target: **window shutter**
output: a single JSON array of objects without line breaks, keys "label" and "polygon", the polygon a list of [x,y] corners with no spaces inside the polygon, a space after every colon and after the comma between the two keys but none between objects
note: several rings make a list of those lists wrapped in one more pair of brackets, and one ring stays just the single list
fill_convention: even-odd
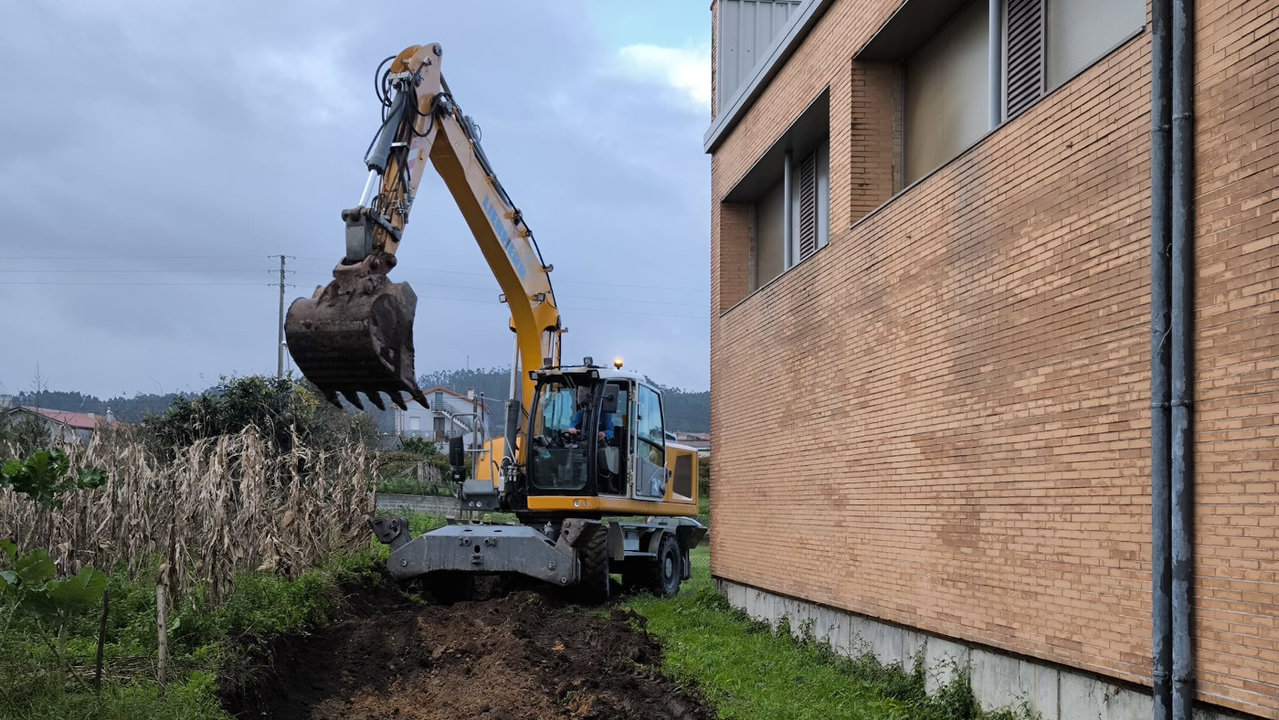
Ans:
[{"label": "window shutter", "polygon": [[1006,116],[1012,119],[1044,94],[1044,0],[1008,0],[1006,32]]},{"label": "window shutter", "polygon": [[815,253],[818,247],[817,188],[817,153],[815,151],[801,163],[798,175],[799,197],[798,220],[798,240],[799,250],[796,262],[803,261]]}]

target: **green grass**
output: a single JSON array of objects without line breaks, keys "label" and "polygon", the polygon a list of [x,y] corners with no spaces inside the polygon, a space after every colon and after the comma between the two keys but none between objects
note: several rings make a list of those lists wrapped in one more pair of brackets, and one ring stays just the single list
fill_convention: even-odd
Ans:
[{"label": "green grass", "polygon": [[[397,509],[395,510],[377,510],[378,517],[402,517],[408,519],[410,531],[414,537],[436,529],[445,525],[447,521],[444,515],[420,513]],[[517,522],[516,515],[509,513],[490,512],[482,514],[481,518],[484,522],[498,524],[513,524]]]},{"label": "green grass", "polygon": [[870,654],[850,659],[833,653],[826,644],[796,640],[784,620],[776,630],[731,607],[714,589],[709,570],[709,548],[701,547],[692,550],[693,576],[675,598],[660,599],[642,594],[628,601],[627,606],[645,618],[648,631],[660,640],[665,648],[664,671],[677,680],[696,686],[721,717],[737,720],[822,720],[828,718],[915,720],[943,720],[977,718],[1012,720],[1020,716],[1006,712],[985,715],[977,709],[965,674],[929,697],[924,691],[925,671],[921,656],[910,669],[882,665]]},{"label": "green grass", "polygon": [[[234,677],[244,660],[244,649],[256,647],[274,635],[299,632],[331,622],[341,607],[337,588],[341,582],[376,582],[375,563],[385,562],[386,551],[372,548],[364,552],[336,558],[289,581],[269,573],[251,573],[239,576],[235,592],[215,607],[198,591],[171,610],[169,638],[170,669],[166,697],[160,700],[154,678],[154,660],[157,650],[154,584],[131,581],[120,571],[109,576],[110,607],[104,652],[108,677],[100,694],[89,692],[62,668],[29,619],[16,613],[0,639],[0,718],[23,720],[41,718],[100,718],[225,719],[216,695],[218,674]],[[69,623],[66,646],[67,658],[84,680],[92,680],[100,607]],[[8,618],[9,607],[0,604],[0,618]]]},{"label": "green grass", "polygon": [[665,671],[679,681],[693,681],[724,718],[774,720],[785,718],[820,720],[828,718],[874,718],[903,717],[901,704],[882,695],[873,688],[851,681],[817,654],[771,632],[766,625],[753,622],[730,609],[713,588],[709,572],[709,548],[700,547],[693,550],[693,576],[675,598],[661,599],[642,594],[627,602],[630,608],[647,619],[647,629],[661,640],[665,653]]}]

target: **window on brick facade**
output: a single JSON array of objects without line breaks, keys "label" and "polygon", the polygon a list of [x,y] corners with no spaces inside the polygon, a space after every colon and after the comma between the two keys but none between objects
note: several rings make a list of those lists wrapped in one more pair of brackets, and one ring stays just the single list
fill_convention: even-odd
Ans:
[{"label": "window on brick facade", "polygon": [[[783,161],[783,175],[755,204],[754,241],[754,262],[751,289],[758,289],[787,270],[810,257],[829,241],[829,141],[824,140],[799,160],[791,153],[785,155]],[[788,164],[791,178],[790,198],[785,197],[785,174]],[[787,204],[789,204],[790,232],[786,230]]]},{"label": "window on brick facade", "polygon": [[980,0],[969,5],[905,61],[905,182],[910,184],[956,156],[982,138],[990,130],[989,105],[989,50],[987,1]]},{"label": "window on brick facade", "polygon": [[[899,62],[905,69],[903,105],[905,184],[911,184],[964,151],[1005,119],[1014,117],[1144,29],[1146,0],[1003,0],[1000,20],[991,27],[988,0],[908,0],[857,56],[858,60]],[[997,48],[998,65],[992,67],[990,48]],[[991,85],[992,71],[997,72],[1001,82]],[[999,110],[1000,117],[992,117],[992,105]]]},{"label": "window on brick facade", "polygon": [[[796,265],[811,257],[829,242],[830,201],[829,94],[824,90],[722,200],[726,203],[745,205],[751,209],[751,229],[747,291],[754,291]],[[786,194],[786,177],[790,176],[790,195]]]},{"label": "window on brick facade", "polygon": [[784,227],[785,203],[783,183],[779,179],[765,195],[755,203],[755,215],[753,245],[754,264],[751,286],[752,291],[766,284],[785,271],[785,238]]}]

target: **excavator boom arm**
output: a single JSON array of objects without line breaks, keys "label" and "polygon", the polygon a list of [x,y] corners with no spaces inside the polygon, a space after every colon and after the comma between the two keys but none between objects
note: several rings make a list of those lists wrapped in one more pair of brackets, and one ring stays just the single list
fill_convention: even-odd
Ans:
[{"label": "excavator boom arm", "polygon": [[406,284],[387,281],[422,177],[428,163],[440,174],[466,221],[508,304],[521,367],[519,390],[524,403],[531,400],[533,387],[527,371],[559,363],[562,327],[550,278],[551,267],[543,262],[530,229],[494,173],[480,145],[479,131],[455,102],[441,73],[442,49],[436,44],[409,47],[394,58],[381,80],[384,121],[365,158],[370,174],[358,206],[341,213],[346,225],[346,255],[334,271],[334,281],[310,298],[295,301],[285,322],[289,348],[303,373],[333,400],[339,392],[359,406],[355,393],[362,391],[380,407],[377,391],[386,391],[401,405],[397,390],[405,390],[425,405],[413,375],[412,321],[416,297]]}]

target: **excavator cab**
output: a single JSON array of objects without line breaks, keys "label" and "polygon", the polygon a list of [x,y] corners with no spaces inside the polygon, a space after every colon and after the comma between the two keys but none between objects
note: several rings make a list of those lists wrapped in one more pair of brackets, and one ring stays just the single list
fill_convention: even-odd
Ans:
[{"label": "excavator cab", "polygon": [[624,489],[621,483],[609,482],[622,476],[618,443],[625,435],[624,416],[618,417],[619,395],[623,394],[620,383],[601,381],[588,375],[562,374],[548,377],[539,383],[532,410],[531,441],[532,450],[528,470],[530,494],[621,494]]}]

